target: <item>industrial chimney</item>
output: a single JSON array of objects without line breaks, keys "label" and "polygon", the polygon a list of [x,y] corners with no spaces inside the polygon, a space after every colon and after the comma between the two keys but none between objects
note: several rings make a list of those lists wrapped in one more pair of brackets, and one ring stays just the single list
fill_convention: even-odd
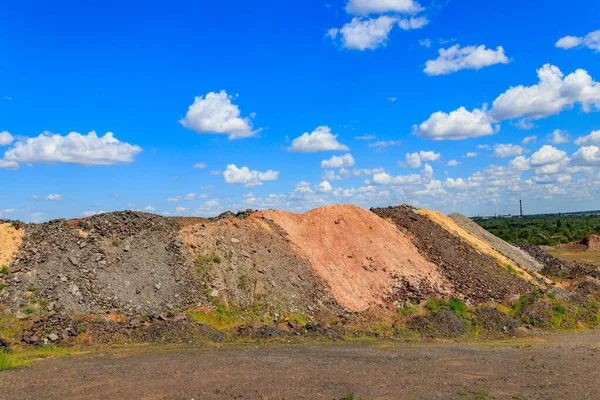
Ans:
[{"label": "industrial chimney", "polygon": [[523,217],[523,211],[522,204],[522,200],[519,200],[520,206],[520,216]]}]

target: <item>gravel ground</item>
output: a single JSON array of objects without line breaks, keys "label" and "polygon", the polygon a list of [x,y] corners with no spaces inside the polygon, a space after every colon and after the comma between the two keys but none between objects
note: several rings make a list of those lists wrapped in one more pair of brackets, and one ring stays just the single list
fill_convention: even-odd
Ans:
[{"label": "gravel ground", "polygon": [[2,399],[143,399],[340,399],[352,392],[359,399],[598,399],[597,383],[600,379],[600,331],[594,330],[576,334],[565,334],[535,339],[523,339],[492,343],[425,343],[409,345],[383,341],[329,344],[263,345],[252,344],[197,348],[187,347],[151,347],[144,350],[114,350],[107,355],[74,356],[38,362],[30,368],[0,373],[0,391]]},{"label": "gravel ground", "polygon": [[401,231],[408,233],[421,254],[440,268],[451,283],[454,293],[459,296],[463,296],[475,303],[509,300],[521,294],[531,292],[534,288],[532,284],[511,274],[506,268],[499,266],[495,259],[480,252],[462,239],[452,234],[425,216],[420,214],[418,210],[406,205],[402,206],[370,209],[376,214],[385,219],[389,219],[395,223]]},{"label": "gravel ground", "polygon": [[52,311],[79,313],[100,313],[109,311],[128,313],[150,313],[202,303],[207,304],[199,279],[193,275],[186,261],[176,222],[152,214],[127,211],[99,215],[75,221],[56,220],[41,224],[30,224],[25,226],[22,247],[11,264],[5,290],[0,293],[0,302],[16,312],[39,307]]},{"label": "gravel ground", "polygon": [[506,257],[509,258],[517,263],[523,268],[530,271],[541,272],[543,265],[527,253],[520,249],[497,237],[486,230],[473,221],[461,214],[454,213],[448,216],[451,218],[467,230],[485,241]]}]

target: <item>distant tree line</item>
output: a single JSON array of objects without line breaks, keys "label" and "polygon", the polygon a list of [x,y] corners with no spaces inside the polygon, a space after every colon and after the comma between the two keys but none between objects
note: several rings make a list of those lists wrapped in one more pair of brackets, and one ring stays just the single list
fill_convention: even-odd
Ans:
[{"label": "distant tree line", "polygon": [[474,218],[475,222],[493,234],[508,242],[525,242],[537,245],[541,245],[556,246],[554,245],[579,241],[592,233],[600,235],[600,214],[547,214],[530,216],[505,218]]}]

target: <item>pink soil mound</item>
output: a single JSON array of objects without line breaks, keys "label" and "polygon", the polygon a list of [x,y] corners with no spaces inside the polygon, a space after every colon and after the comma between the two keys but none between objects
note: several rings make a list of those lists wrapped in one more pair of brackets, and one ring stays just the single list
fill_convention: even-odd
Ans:
[{"label": "pink soil mound", "polygon": [[273,210],[257,212],[251,218],[265,218],[271,220],[285,230],[291,242],[297,246],[298,251],[308,258],[317,274],[328,283],[336,300],[345,307],[354,311],[361,311],[373,306],[385,306],[395,298],[394,294],[404,287],[409,287],[416,291],[425,291],[436,294],[447,294],[444,288],[450,286],[435,265],[423,258],[411,241],[406,237],[393,225],[365,209],[350,205],[331,205],[312,210],[302,215]]}]

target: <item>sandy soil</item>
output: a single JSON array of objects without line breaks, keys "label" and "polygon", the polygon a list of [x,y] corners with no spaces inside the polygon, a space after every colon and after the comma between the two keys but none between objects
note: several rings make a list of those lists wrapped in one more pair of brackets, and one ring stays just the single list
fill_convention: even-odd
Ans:
[{"label": "sandy soil", "polygon": [[0,225],[0,268],[3,266],[8,266],[8,265],[20,247],[22,242],[23,229],[17,229],[10,224],[6,223]]},{"label": "sandy soil", "polygon": [[351,392],[359,399],[597,399],[597,383],[600,379],[600,330],[581,333],[495,343],[464,344],[458,343],[435,343],[414,345],[398,344],[383,341],[324,344],[268,345],[240,345],[217,348],[148,348],[142,351],[123,350],[107,355],[74,356],[42,361],[30,368],[0,373],[0,392],[3,399],[165,399],[340,399]]},{"label": "sandy soil", "polygon": [[365,209],[350,205],[334,205],[317,208],[302,215],[279,211],[267,211],[255,213],[253,217],[265,217],[271,219],[286,231],[289,238],[310,261],[317,274],[329,284],[336,299],[340,304],[354,311],[361,311],[375,305],[385,305],[384,296],[394,293],[392,289],[398,279],[404,278],[416,287],[426,282],[440,293],[446,293],[445,287],[449,287],[446,280],[439,271],[438,267],[421,256],[411,240],[406,237],[392,224],[387,222]]}]

